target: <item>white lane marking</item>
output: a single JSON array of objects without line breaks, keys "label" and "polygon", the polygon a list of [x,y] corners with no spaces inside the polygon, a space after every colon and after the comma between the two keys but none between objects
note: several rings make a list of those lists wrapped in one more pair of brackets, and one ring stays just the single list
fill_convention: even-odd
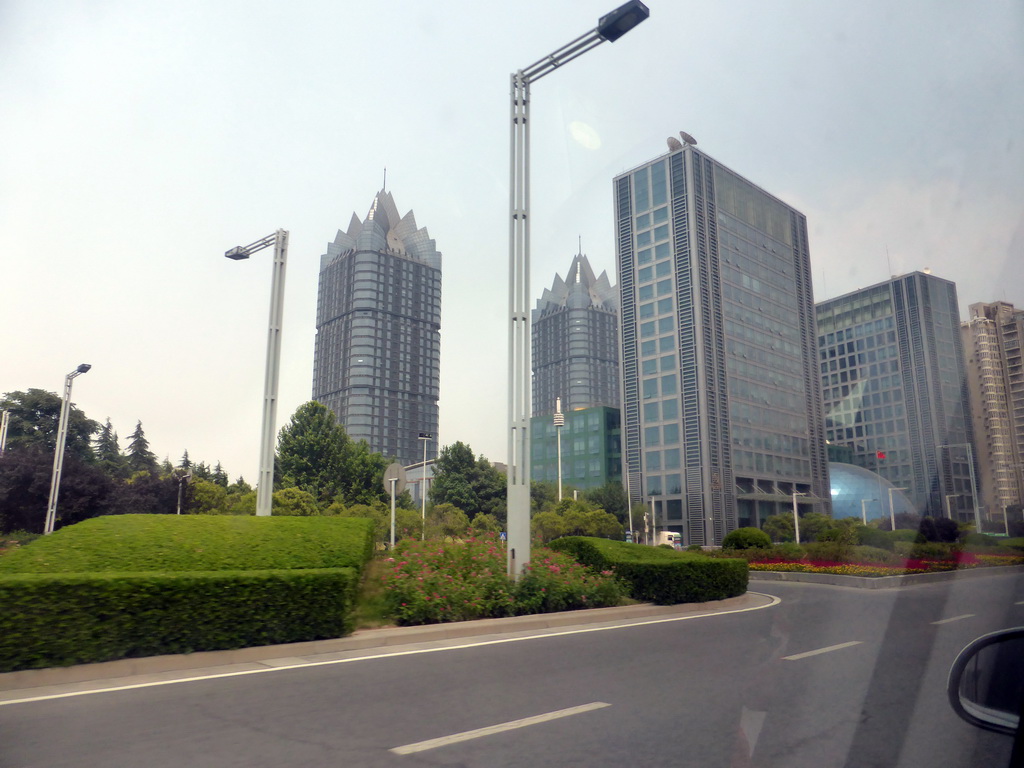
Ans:
[{"label": "white lane marking", "polygon": [[814,650],[784,657],[783,660],[797,660],[842,649],[862,644],[863,641],[850,641]]},{"label": "white lane marking", "polygon": [[1020,601],[1015,602],[1015,605],[1024,605],[1024,600]]},{"label": "white lane marking", "polygon": [[965,614],[957,616],[936,621],[930,623],[936,625],[941,625],[973,617],[976,615],[974,614]]},{"label": "white lane marking", "polygon": [[[0,701],[0,706],[28,703],[104,693],[208,680],[278,672],[292,669],[334,665],[396,657],[457,650],[502,644],[651,625],[748,612],[772,607],[781,603],[781,598],[763,593],[747,592],[751,594],[770,598],[770,602],[763,605],[717,612],[648,620],[611,626],[591,627],[534,635],[473,642],[434,648],[427,648],[371,654],[351,658],[304,662],[289,665],[192,676],[166,680],[106,687]],[[265,660],[258,663],[269,663]]]},{"label": "white lane marking", "polygon": [[411,754],[507,731],[538,724],[603,708],[611,705],[603,702],[594,702],[589,704],[577,706],[530,717],[454,734],[447,736],[392,748],[390,752],[402,755]]}]

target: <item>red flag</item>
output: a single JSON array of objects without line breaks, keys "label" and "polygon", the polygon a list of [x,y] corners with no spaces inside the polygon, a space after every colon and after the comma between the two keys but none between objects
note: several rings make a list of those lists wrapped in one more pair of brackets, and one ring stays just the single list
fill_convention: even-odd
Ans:
[{"label": "red flag", "polygon": [[879,459],[884,459],[886,458],[886,454],[882,451],[877,451],[876,454],[876,458]]}]

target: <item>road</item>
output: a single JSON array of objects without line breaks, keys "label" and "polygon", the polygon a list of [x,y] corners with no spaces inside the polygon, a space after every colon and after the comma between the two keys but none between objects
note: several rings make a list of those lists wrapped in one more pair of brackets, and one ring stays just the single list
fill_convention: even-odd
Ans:
[{"label": "road", "polygon": [[877,591],[794,583],[752,582],[752,589],[779,598],[778,603],[757,610],[615,628],[452,641],[452,647],[390,649],[361,660],[2,705],[0,709],[0,766],[61,768],[290,766],[651,766],[823,768],[998,766],[1008,763],[1010,739],[970,727],[954,716],[945,699],[946,673],[957,652],[978,634],[1024,623],[1024,573]]}]

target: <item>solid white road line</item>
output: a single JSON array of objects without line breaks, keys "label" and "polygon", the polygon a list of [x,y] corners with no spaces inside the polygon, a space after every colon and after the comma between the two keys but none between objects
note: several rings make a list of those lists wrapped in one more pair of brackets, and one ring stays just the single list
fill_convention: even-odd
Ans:
[{"label": "solid white road line", "polygon": [[589,704],[573,707],[512,721],[406,745],[390,749],[391,752],[402,755],[416,753],[448,745],[546,722],[603,708],[611,705],[603,702],[594,702]]},{"label": "solid white road line", "polygon": [[976,614],[965,614],[957,616],[935,621],[930,624],[936,625],[940,625],[950,623],[968,618],[974,617]]},{"label": "solid white road line", "polygon": [[[254,669],[210,674],[199,674],[165,680],[94,688],[90,689],[4,700],[0,700],[0,706],[20,704],[112,692],[200,681],[278,672],[293,669],[335,665],[395,657],[441,652],[572,635],[691,620],[760,610],[778,605],[782,600],[778,597],[756,592],[746,593],[770,598],[770,602],[764,605],[707,613],[698,613],[659,619],[651,619],[607,626],[599,626],[549,632],[534,635],[469,642],[430,648],[421,648],[403,651],[378,652],[361,656],[321,661],[313,661]],[[258,663],[271,664],[267,659]]]},{"label": "solid white road line", "polygon": [[863,641],[851,641],[826,647],[810,651],[783,657],[783,660],[797,660],[822,654],[862,644]]},{"label": "solid white road line", "polygon": [[1024,601],[1017,601],[1016,603],[1015,601],[1015,605],[1024,605]]}]

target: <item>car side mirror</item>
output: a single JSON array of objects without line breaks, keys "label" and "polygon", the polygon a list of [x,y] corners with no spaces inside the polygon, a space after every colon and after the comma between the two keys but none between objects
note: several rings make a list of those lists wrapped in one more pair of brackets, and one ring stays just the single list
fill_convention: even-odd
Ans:
[{"label": "car side mirror", "polygon": [[990,633],[975,640],[962,650],[951,667],[947,688],[948,697],[953,710],[965,721],[978,727],[1012,736],[1017,734],[1024,702],[1024,627]]}]

